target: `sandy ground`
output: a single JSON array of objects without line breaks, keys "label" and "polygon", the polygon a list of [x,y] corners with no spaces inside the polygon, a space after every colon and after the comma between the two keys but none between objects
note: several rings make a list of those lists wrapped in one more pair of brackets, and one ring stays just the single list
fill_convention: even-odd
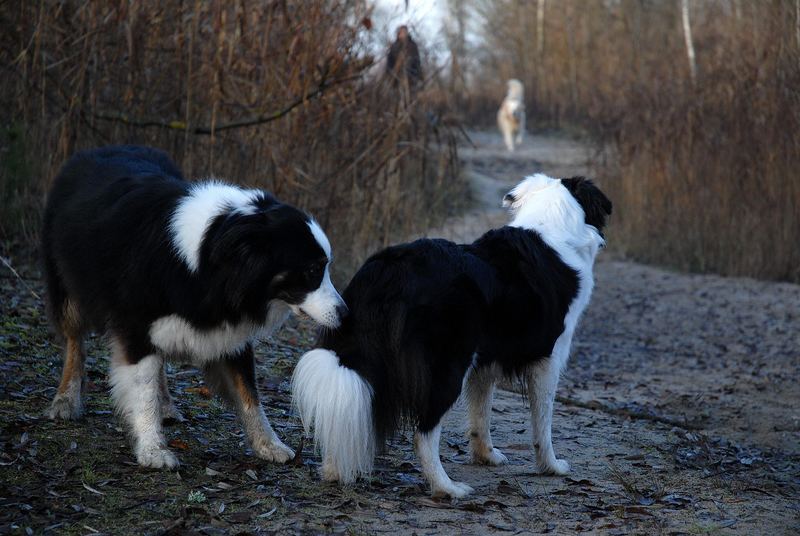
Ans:
[{"label": "sandy ground", "polygon": [[[260,462],[247,452],[233,414],[209,396],[198,373],[190,368],[171,369],[170,379],[187,422],[169,428],[169,440],[184,464],[175,474],[143,470],[135,466],[119,422],[111,414],[105,379],[107,351],[97,338],[90,343],[88,417],[76,423],[52,423],[41,418],[57,383],[60,350],[47,335],[40,301],[30,293],[42,294],[34,267],[24,271],[25,281],[0,272],[0,534],[32,532],[194,534],[262,533],[521,534],[797,534],[800,524],[800,286],[712,276],[678,274],[613,257],[613,221],[608,233],[612,253],[604,252],[596,270],[596,291],[576,336],[572,357],[560,386],[553,426],[556,454],[569,460],[573,469],[569,477],[543,477],[533,473],[526,401],[513,391],[498,390],[493,413],[494,444],[509,457],[509,465],[491,468],[468,465],[461,404],[448,416],[440,452],[449,474],[475,487],[475,494],[460,501],[430,500],[406,435],[397,438],[379,459],[373,480],[345,488],[319,482],[315,472],[319,462],[308,442],[293,465],[277,466]],[[591,152],[577,142],[553,135],[528,137],[519,151],[509,156],[494,133],[471,132],[474,145],[460,150],[473,186],[473,208],[427,235],[469,240],[506,220],[499,205],[502,195],[522,176],[539,170],[555,176],[590,173]],[[268,413],[278,433],[296,448],[304,445],[297,418],[290,413],[287,378],[297,358],[311,344],[313,329],[295,320],[276,337],[261,346],[260,386]]]}]

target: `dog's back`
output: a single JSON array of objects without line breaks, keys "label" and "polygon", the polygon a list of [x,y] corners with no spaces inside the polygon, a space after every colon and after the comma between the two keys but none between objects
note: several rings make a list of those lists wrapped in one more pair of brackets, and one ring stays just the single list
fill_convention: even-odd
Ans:
[{"label": "dog's back", "polygon": [[54,218],[59,216],[62,209],[70,211],[70,207],[79,205],[86,209],[93,205],[99,210],[108,206],[97,202],[114,194],[120,180],[140,180],[146,177],[161,181],[166,180],[184,181],[180,171],[166,154],[153,148],[134,146],[110,146],[76,153],[65,165],[54,181],[49,194],[44,216],[44,224],[46,229],[52,226]]},{"label": "dog's back", "polygon": [[[340,329],[323,335],[320,346],[334,351],[341,359],[341,364],[356,371],[370,383],[376,396],[372,404],[377,434],[380,440],[392,435],[405,419],[427,421],[429,410],[437,413],[443,404],[443,412],[450,404],[450,392],[460,389],[461,377],[448,386],[445,371],[453,367],[466,369],[479,342],[487,300],[479,280],[490,286],[492,268],[463,247],[444,240],[421,239],[412,243],[387,248],[370,258],[353,278],[343,294],[351,312]],[[458,363],[448,362],[454,355]],[[440,394],[441,404],[435,400]]]},{"label": "dog's back", "polygon": [[[169,213],[163,209],[185,193],[187,185],[180,171],[165,153],[152,148],[133,146],[111,146],[77,153],[69,160],[55,180],[47,199],[42,230],[42,248],[43,264],[48,293],[48,312],[57,333],[71,327],[71,331],[81,331],[82,323],[97,324],[105,321],[104,314],[89,307],[100,299],[100,287],[112,288],[117,285],[122,274],[129,273],[125,260],[144,247],[143,238],[153,248],[169,247],[162,238],[151,233],[135,233],[140,226],[165,229],[166,225],[154,226],[154,220],[163,218]],[[82,314],[78,313],[77,302],[84,302]],[[67,315],[72,317],[72,326],[66,326]]]}]

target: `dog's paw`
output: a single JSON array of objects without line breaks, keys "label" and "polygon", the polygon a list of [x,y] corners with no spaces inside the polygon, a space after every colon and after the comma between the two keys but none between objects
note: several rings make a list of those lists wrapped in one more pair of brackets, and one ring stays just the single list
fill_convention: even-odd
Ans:
[{"label": "dog's paw", "polygon": [[165,468],[168,469],[176,469],[179,465],[178,458],[169,450],[160,446],[148,446],[138,449],[137,455],[137,461],[141,466],[150,468],[159,469]]},{"label": "dog's paw", "polygon": [[186,420],[173,402],[169,402],[169,403],[162,405],[161,411],[161,415],[162,423],[167,424],[178,423],[182,423],[186,421]]},{"label": "dog's paw", "polygon": [[462,498],[472,493],[474,489],[465,483],[450,480],[449,482],[442,482],[432,487],[432,496],[436,498],[444,497],[457,498]]},{"label": "dog's paw", "polygon": [[284,463],[294,458],[295,454],[293,450],[277,439],[268,440],[266,437],[253,443],[252,448],[255,455],[261,459],[277,463]]},{"label": "dog's paw", "polygon": [[570,467],[569,463],[565,460],[561,459],[554,459],[551,461],[546,463],[540,462],[538,463],[540,474],[564,476],[569,473]]},{"label": "dog's paw", "polygon": [[80,418],[83,413],[83,406],[80,396],[75,396],[68,393],[61,393],[56,395],[47,413],[49,418],[53,420],[72,420]]},{"label": "dog's paw", "polygon": [[338,470],[333,464],[324,462],[323,463],[319,470],[320,477],[325,481],[330,482],[335,482],[340,480],[340,475]]},{"label": "dog's paw", "polygon": [[476,464],[496,466],[508,463],[508,459],[501,451],[496,448],[492,448],[491,451],[484,450],[480,452],[476,451],[472,451],[472,463]]}]

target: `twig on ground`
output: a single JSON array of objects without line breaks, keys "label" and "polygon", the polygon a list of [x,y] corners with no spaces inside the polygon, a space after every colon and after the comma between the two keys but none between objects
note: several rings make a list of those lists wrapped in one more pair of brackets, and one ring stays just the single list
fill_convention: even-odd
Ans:
[{"label": "twig on ground", "polygon": [[624,408],[615,407],[603,404],[595,400],[586,402],[572,398],[561,396],[556,396],[556,400],[562,404],[579,407],[587,409],[596,410],[615,415],[637,419],[653,421],[690,430],[696,430],[703,428],[698,422],[681,421],[677,419],[656,415],[651,413]]},{"label": "twig on ground", "polygon": [[40,301],[43,299],[30,287],[22,276],[14,269],[9,260],[1,256],[0,257],[0,262],[8,268],[12,273],[23,285],[30,293],[33,297]]}]

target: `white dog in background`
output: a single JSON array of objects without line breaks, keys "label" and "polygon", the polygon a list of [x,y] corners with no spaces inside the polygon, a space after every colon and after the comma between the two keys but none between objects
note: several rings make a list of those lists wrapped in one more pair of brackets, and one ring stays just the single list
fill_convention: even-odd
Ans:
[{"label": "white dog in background", "polygon": [[504,142],[509,152],[513,152],[515,145],[521,144],[525,127],[524,86],[518,79],[510,79],[507,83],[507,93],[498,112],[497,116],[498,126],[504,138]]}]

